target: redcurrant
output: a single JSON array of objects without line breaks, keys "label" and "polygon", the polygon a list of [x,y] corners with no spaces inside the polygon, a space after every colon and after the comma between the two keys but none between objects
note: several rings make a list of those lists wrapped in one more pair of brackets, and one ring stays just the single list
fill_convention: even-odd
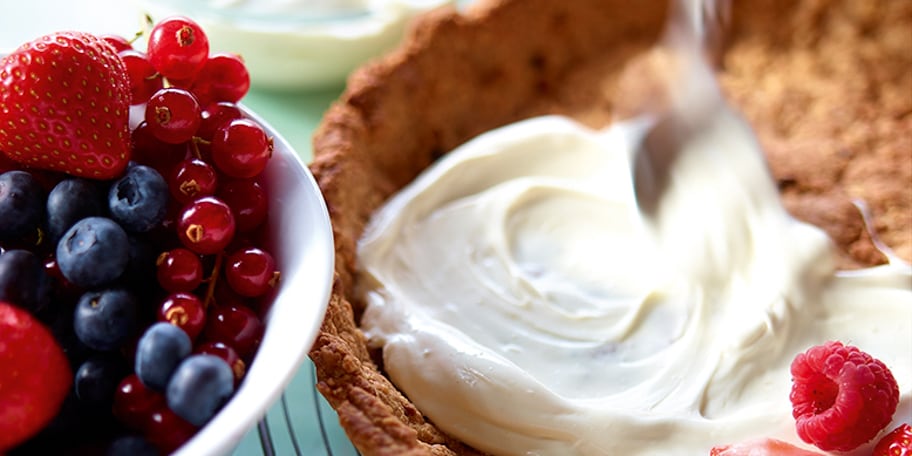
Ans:
[{"label": "redcurrant", "polygon": [[189,204],[182,212],[177,222],[177,228],[178,236],[184,246],[193,251],[202,254],[214,254],[222,251],[231,241],[235,232],[235,221],[230,208],[222,201],[214,197],[203,197]]},{"label": "redcurrant", "polygon": [[191,340],[195,340],[205,326],[206,320],[206,313],[202,302],[196,295],[189,293],[175,293],[166,297],[159,307],[157,317],[158,321],[165,321],[179,327],[185,331]]},{"label": "redcurrant", "polygon": [[141,431],[145,430],[153,412],[166,404],[164,396],[160,393],[146,387],[134,373],[123,379],[115,391],[112,412],[116,419],[126,426],[134,430]]},{"label": "redcurrant", "polygon": [[191,90],[198,96],[202,104],[206,105],[216,102],[229,102],[234,103],[240,100],[247,92],[250,86],[250,76],[241,57],[235,54],[224,53],[211,54],[200,71],[196,76],[191,86]]},{"label": "redcurrant", "polygon": [[259,183],[252,179],[230,179],[221,183],[217,192],[218,197],[227,203],[234,214],[238,232],[247,233],[259,227],[265,220],[268,213],[268,198],[265,190]]},{"label": "redcurrant", "polygon": [[225,268],[225,275],[229,285],[240,295],[250,297],[257,297],[268,293],[276,287],[280,278],[280,274],[276,267],[276,262],[270,253],[258,248],[246,248],[230,254],[227,258]]},{"label": "redcurrant", "polygon": [[169,454],[178,448],[191,438],[196,432],[198,428],[177,415],[168,408],[166,404],[163,404],[151,413],[151,414],[145,430],[145,437],[157,447],[165,454]]},{"label": "redcurrant", "polygon": [[203,279],[203,269],[201,260],[197,254],[185,248],[176,248],[159,255],[156,261],[156,271],[159,284],[167,291],[172,293],[192,291],[199,286]]},{"label": "redcurrant", "polygon": [[262,127],[251,119],[235,119],[224,125],[217,130],[212,140],[212,158],[216,167],[225,174],[232,177],[249,178],[259,175],[265,168],[272,155],[274,146],[272,138],[268,137]]},{"label": "redcurrant", "polygon": [[236,104],[227,102],[220,102],[206,106],[202,114],[202,121],[198,132],[198,136],[210,142],[218,129],[232,120],[243,118],[243,113]]},{"label": "redcurrant", "polygon": [[234,349],[227,345],[221,342],[207,342],[198,346],[193,352],[203,354],[211,354],[222,358],[231,368],[235,378],[235,386],[237,386],[246,374],[246,363],[240,357]]},{"label": "redcurrant", "polygon": [[201,108],[193,94],[186,90],[174,87],[160,89],[154,93],[147,103],[145,111],[145,119],[155,137],[164,142],[172,144],[182,143],[191,139],[199,127],[201,120]]},{"label": "redcurrant", "polygon": [[129,40],[122,36],[114,34],[103,34],[98,37],[104,41],[115,49],[115,51],[119,53],[123,51],[133,49],[133,47]]},{"label": "redcurrant", "polygon": [[150,33],[147,45],[147,50],[150,61],[157,71],[167,78],[177,80],[188,80],[195,76],[205,63],[209,53],[209,43],[208,38],[200,26],[191,19],[181,16],[172,16],[162,20],[155,25]]},{"label": "redcurrant", "polygon": [[131,95],[131,103],[135,105],[144,103],[149,100],[151,96],[159,90],[163,88],[163,79],[159,73],[152,67],[144,53],[131,49],[120,51],[119,56],[125,65],[130,83]]},{"label": "redcurrant", "polygon": [[245,306],[220,306],[210,308],[204,333],[204,340],[211,342],[221,342],[235,349],[240,357],[245,360],[251,359],[262,339],[264,329],[264,325],[257,315],[249,308]]},{"label": "redcurrant", "polygon": [[206,162],[200,159],[195,158],[191,158],[183,161],[176,166],[168,182],[170,191],[173,197],[182,204],[187,204],[198,198],[205,196],[211,196],[215,193],[217,186],[217,174],[214,168]]}]

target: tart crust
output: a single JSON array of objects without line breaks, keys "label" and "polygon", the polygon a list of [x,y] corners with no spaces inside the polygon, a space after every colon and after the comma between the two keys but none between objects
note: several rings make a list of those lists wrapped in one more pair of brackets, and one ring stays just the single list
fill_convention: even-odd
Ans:
[{"label": "tart crust", "polygon": [[[647,0],[632,4],[625,0],[482,0],[465,12],[442,8],[416,20],[400,48],[353,73],[342,96],[331,106],[314,136],[314,159],[310,167],[326,199],[335,236],[336,274],[328,312],[310,356],[316,365],[319,390],[339,415],[340,423],[362,455],[480,454],[440,431],[384,376],[379,353],[370,349],[357,325],[365,306],[358,294],[356,244],[373,211],[442,154],[478,134],[521,119],[548,113],[568,115],[595,128],[623,116],[631,95],[648,86],[649,66],[636,77],[629,77],[639,57],[658,39],[665,20],[667,1]],[[796,217],[825,229],[839,248],[841,268],[854,268],[884,263],[888,259],[874,245],[855,201],[860,199],[870,208],[875,235],[905,261],[912,259],[912,37],[912,2],[832,0],[741,0],[734,3],[728,40],[719,57],[719,80],[733,104],[744,113],[757,132],[787,209]]]}]

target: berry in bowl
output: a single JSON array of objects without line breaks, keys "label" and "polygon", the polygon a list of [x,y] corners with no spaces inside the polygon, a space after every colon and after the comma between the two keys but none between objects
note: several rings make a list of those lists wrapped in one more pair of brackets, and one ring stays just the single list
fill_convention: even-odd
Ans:
[{"label": "berry in bowl", "polygon": [[323,317],[332,282],[333,242],[326,207],[313,177],[289,144],[262,119],[239,103],[249,87],[249,76],[239,56],[209,52],[205,32],[189,18],[172,16],[154,25],[147,49],[136,49],[126,40],[77,32],[60,32],[38,38],[0,60],[0,352],[0,428],[0,452],[15,454],[121,451],[190,454],[224,454],[230,452],[281,393],[307,355]]}]

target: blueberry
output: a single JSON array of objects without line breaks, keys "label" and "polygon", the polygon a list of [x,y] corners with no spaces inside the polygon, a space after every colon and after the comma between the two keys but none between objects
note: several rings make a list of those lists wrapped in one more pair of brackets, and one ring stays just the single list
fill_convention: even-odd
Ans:
[{"label": "blueberry", "polygon": [[26,250],[12,249],[0,255],[0,300],[17,305],[26,309],[33,313],[37,313],[47,305],[50,299],[51,285],[51,280],[45,272],[44,264],[38,256]]},{"label": "blueberry", "polygon": [[3,222],[0,226],[0,240],[12,240],[22,237],[39,228],[44,216],[44,209],[45,191],[29,172],[14,170],[0,174],[0,218]]},{"label": "blueberry", "polygon": [[164,179],[157,171],[150,167],[142,165],[137,165],[127,169],[126,174],[111,185],[108,196],[108,203],[112,218],[122,225],[127,230],[133,232],[146,232],[159,225],[163,220],[166,214],[169,191],[167,184]]},{"label": "blueberry", "polygon": [[158,456],[160,451],[151,443],[140,435],[125,435],[117,438],[110,443],[105,454],[107,456]]},{"label": "blueberry", "polygon": [[139,323],[139,316],[138,305],[135,299],[128,291],[121,289],[110,289],[99,291],[89,291],[82,295],[75,309],[73,322],[74,330],[79,340],[91,348],[101,351],[113,350],[121,346],[134,332],[137,328]]},{"label": "blueberry", "polygon": [[114,221],[101,217],[88,217],[77,222],[63,236],[57,246],[56,257],[61,272],[67,280],[80,287],[90,288],[108,284],[122,275],[129,260],[129,242],[125,231]]},{"label": "blueberry", "polygon": [[73,385],[76,396],[81,402],[93,407],[109,409],[112,404],[115,391],[123,377],[129,373],[129,369],[125,359],[117,354],[104,353],[92,356],[82,363],[76,372]]},{"label": "blueberry", "polygon": [[65,232],[74,224],[81,219],[92,216],[103,216],[106,209],[103,193],[96,182],[79,178],[71,178],[59,182],[51,191],[48,196],[46,205],[47,213],[47,228],[50,241],[56,243]]},{"label": "blueberry", "polygon": [[232,395],[234,388],[234,377],[231,369],[225,361],[217,356],[206,354],[198,354],[186,358],[177,368],[174,372],[167,388],[166,395],[167,404],[174,413],[191,423],[198,426],[205,424]]},{"label": "blueberry", "polygon": [[185,331],[174,325],[164,322],[159,322],[149,327],[141,337],[137,346],[134,367],[136,374],[145,386],[156,391],[165,391],[172,374],[183,359],[190,355],[192,348],[192,343]]}]

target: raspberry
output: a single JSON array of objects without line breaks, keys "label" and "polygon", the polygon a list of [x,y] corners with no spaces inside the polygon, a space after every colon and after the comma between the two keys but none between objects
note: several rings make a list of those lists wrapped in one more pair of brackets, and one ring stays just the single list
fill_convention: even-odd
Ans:
[{"label": "raspberry", "polygon": [[790,395],[798,435],[801,439],[826,451],[849,451],[871,440],[890,422],[898,404],[899,394],[897,382],[888,368],[880,361],[852,346],[847,346],[837,341],[832,341],[813,347],[795,357],[791,365],[793,383]]}]

